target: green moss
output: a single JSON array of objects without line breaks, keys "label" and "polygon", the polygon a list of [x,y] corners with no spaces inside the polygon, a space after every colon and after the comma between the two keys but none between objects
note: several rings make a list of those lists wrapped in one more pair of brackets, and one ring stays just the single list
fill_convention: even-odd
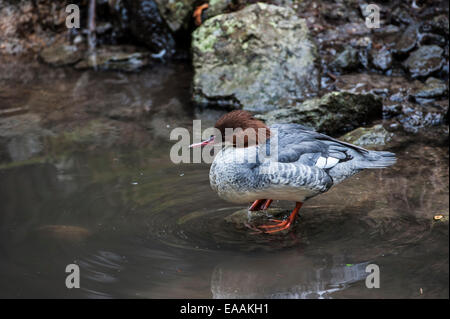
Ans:
[{"label": "green moss", "polygon": [[193,33],[193,38],[192,47],[202,52],[214,52],[214,46],[218,38],[222,33],[220,28],[216,21],[219,22],[214,18],[206,21],[203,25],[196,29]]}]

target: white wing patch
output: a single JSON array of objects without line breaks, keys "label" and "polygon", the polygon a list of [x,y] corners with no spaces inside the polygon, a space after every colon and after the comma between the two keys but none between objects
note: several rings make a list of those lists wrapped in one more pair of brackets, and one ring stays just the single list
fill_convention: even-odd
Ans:
[{"label": "white wing patch", "polygon": [[335,166],[339,161],[339,159],[332,157],[327,157],[327,158],[320,156],[322,157],[319,157],[315,165],[316,166],[320,168],[327,169]]}]

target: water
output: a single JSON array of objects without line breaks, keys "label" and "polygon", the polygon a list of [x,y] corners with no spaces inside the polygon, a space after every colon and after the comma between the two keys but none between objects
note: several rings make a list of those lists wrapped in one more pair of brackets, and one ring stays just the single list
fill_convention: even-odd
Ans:
[{"label": "water", "polygon": [[[185,84],[191,72],[178,66],[146,71],[138,74],[102,73],[40,70],[59,73],[57,90],[53,81],[20,80],[9,87],[8,107],[20,107],[32,112],[48,112],[49,106],[45,96],[64,104],[63,111],[69,109],[76,100],[71,84],[75,79],[90,78],[78,90],[84,94],[78,106],[81,112],[94,103],[98,109],[89,116],[101,117],[111,108],[123,106],[125,101],[134,105],[151,104],[151,111],[140,120],[147,129],[144,144],[112,144],[107,147],[56,153],[54,149],[45,147],[39,155],[14,162],[4,160],[0,168],[0,297],[181,298],[233,298],[252,297],[287,298],[448,298],[448,222],[432,220],[435,214],[448,215],[448,148],[423,142],[418,138],[402,137],[393,149],[399,156],[398,164],[389,169],[363,172],[326,193],[309,201],[302,207],[301,216],[291,233],[284,235],[260,235],[226,221],[226,217],[245,207],[223,201],[209,188],[207,164],[173,164],[169,159],[170,143],[166,124],[188,126],[194,116],[211,122],[219,112],[198,111],[188,106],[189,86]],[[81,273],[81,288],[68,290],[65,285],[65,267],[71,263],[79,264]],[[380,267],[381,285],[380,289],[367,289],[365,283],[367,264],[376,264]],[[117,79],[122,79],[113,92],[107,87]],[[36,94],[38,90],[40,99],[25,99],[24,94]],[[276,206],[290,208],[294,204],[274,202]]]}]

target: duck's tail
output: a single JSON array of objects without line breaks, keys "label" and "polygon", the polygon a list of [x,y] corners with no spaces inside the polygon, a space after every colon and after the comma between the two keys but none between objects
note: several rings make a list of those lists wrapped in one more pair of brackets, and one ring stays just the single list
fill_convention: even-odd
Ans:
[{"label": "duck's tail", "polygon": [[364,161],[361,161],[359,166],[363,169],[367,169],[384,168],[395,164],[397,159],[396,158],[395,154],[391,152],[381,151],[368,151],[368,153],[364,155]]}]

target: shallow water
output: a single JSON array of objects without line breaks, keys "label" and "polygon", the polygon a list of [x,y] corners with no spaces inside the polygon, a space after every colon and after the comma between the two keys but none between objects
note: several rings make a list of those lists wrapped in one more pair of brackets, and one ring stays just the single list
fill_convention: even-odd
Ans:
[{"label": "shallow water", "polygon": [[[448,298],[448,221],[433,221],[433,215],[441,214],[448,216],[448,148],[429,145],[412,138],[403,139],[393,149],[399,156],[398,164],[389,169],[363,172],[326,193],[307,202],[301,210],[301,217],[290,233],[281,235],[261,235],[227,222],[225,218],[243,207],[220,200],[209,187],[208,174],[209,167],[205,164],[173,164],[169,158],[170,144],[166,130],[159,129],[165,122],[188,125],[194,116],[212,120],[216,114],[192,110],[184,98],[189,95],[188,86],[176,84],[188,75],[177,75],[178,69],[160,70],[167,79],[160,82],[152,71],[129,75],[113,73],[76,73],[60,77],[57,92],[50,84],[19,81],[10,92],[9,107],[45,108],[45,97],[30,106],[28,99],[13,98],[22,90],[30,95],[39,90],[39,96],[67,96],[74,78],[85,76],[96,79],[83,85],[90,88],[83,102],[94,98],[111,108],[123,106],[124,101],[141,103],[145,96],[158,111],[166,104],[157,100],[177,99],[187,111],[167,109],[148,131],[149,142],[142,147],[110,145],[107,149],[50,154],[42,153],[38,161],[4,163],[0,169],[0,297],[185,298],[238,298],[247,297],[282,298]],[[65,285],[65,266],[72,263],[79,264],[81,273],[81,288],[68,290]],[[381,288],[367,289],[365,283],[367,264],[377,264],[380,268]],[[105,87],[104,79],[123,79],[112,95]],[[273,203],[289,209],[292,203]]]}]

